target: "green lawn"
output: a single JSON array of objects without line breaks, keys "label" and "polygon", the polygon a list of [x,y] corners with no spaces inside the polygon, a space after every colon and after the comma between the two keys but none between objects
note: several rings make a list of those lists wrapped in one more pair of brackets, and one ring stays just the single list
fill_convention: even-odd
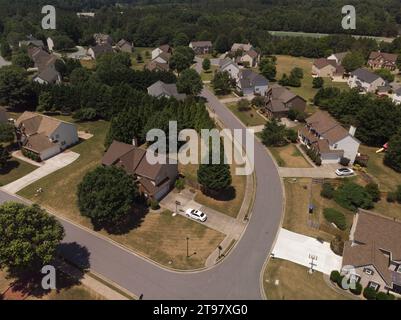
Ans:
[{"label": "green lawn", "polygon": [[207,72],[202,69],[201,76],[202,81],[211,81],[213,79],[215,71],[219,68],[216,66],[211,66],[210,70],[208,71]]},{"label": "green lawn", "polygon": [[307,161],[302,154],[294,144],[289,144],[283,147],[269,147],[270,151],[274,157],[277,163],[280,167],[301,168],[310,168],[311,166]]},{"label": "green lawn", "polygon": [[347,293],[341,294],[329,286],[323,278],[324,275],[320,272],[308,273],[308,268],[291,262],[279,259],[270,259],[264,273],[263,282],[264,289],[268,300],[345,300],[349,297]]},{"label": "green lawn", "polygon": [[[136,47],[133,52],[131,61],[132,63],[132,68],[136,70],[143,70],[145,66],[151,59],[151,55],[153,48],[145,47]],[[139,53],[142,57],[143,61],[141,62],[137,62],[137,56]],[[146,53],[147,52],[149,53],[148,57]]]},{"label": "green lawn", "polygon": [[28,174],[38,168],[39,167],[37,167],[26,162],[18,159],[16,158],[11,158],[7,163],[6,167],[0,170],[0,186],[3,186],[8,184]]},{"label": "green lawn", "polygon": [[250,107],[249,110],[245,111],[239,111],[236,103],[229,103],[231,104],[227,104],[227,106],[241,121],[245,126],[249,127],[263,125],[267,122],[266,121],[262,116],[258,114],[254,108]]},{"label": "green lawn", "polygon": [[[301,96],[308,101],[307,111],[310,112],[316,111],[314,107],[310,102],[312,101],[318,90],[318,89],[313,88],[312,83],[313,80],[311,72],[312,70],[313,59],[301,57],[296,57],[281,55],[277,55],[277,72],[276,79],[280,80],[283,74],[285,73],[289,75],[292,69],[296,67],[301,68],[304,72],[304,77],[301,82],[302,82],[302,86],[297,88],[295,87],[289,87],[294,93]],[[324,86],[332,86],[340,88],[342,90],[348,89],[347,83],[332,82],[330,78],[324,78],[325,83]]]}]

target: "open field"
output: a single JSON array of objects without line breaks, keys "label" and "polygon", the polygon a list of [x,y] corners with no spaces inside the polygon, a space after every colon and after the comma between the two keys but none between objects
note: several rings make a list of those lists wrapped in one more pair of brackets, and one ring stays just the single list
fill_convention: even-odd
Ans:
[{"label": "open field", "polygon": [[[304,72],[304,77],[301,82],[302,82],[302,86],[298,88],[294,87],[289,87],[290,90],[306,99],[308,103],[307,108],[307,112],[314,112],[314,107],[310,105],[310,101],[314,98],[318,90],[312,87],[312,82],[313,80],[311,72],[312,70],[313,59],[306,58],[302,57],[296,57],[281,55],[277,55],[277,72],[276,79],[279,81],[285,72],[288,76],[294,67],[300,67]],[[348,88],[348,85],[345,83],[339,83],[333,82],[328,78],[324,78],[324,87],[332,86],[337,87],[343,90]]]},{"label": "open field", "polygon": [[0,170],[0,186],[3,186],[16,180],[28,174],[36,169],[37,169],[37,167],[24,161],[20,160],[16,158],[11,158],[3,169]]},{"label": "open field", "polygon": [[231,104],[227,104],[228,109],[238,117],[245,126],[249,127],[263,125],[266,123],[266,120],[260,115],[257,112],[253,107],[249,107],[249,109],[245,111],[239,111],[236,103],[229,103]]},{"label": "open field", "polygon": [[275,159],[277,163],[280,167],[301,168],[310,168],[311,166],[304,157],[294,144],[289,144],[283,147],[269,147],[269,149]]},{"label": "open field", "polygon": [[264,272],[263,283],[264,289],[268,300],[346,300],[347,298],[346,294],[342,295],[330,287],[323,278],[323,274],[319,272],[315,272],[311,274],[308,273],[308,268],[291,262],[279,259],[270,259],[270,260]]}]

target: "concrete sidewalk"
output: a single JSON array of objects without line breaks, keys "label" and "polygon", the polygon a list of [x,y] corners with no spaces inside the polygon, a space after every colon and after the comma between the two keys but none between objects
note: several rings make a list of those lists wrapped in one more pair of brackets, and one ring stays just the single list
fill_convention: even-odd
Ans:
[{"label": "concrete sidewalk", "polygon": [[72,163],[79,158],[79,154],[71,151],[67,150],[45,161],[43,165],[37,169],[23,177],[5,186],[0,188],[10,193],[14,194],[21,190],[27,186],[48,175]]},{"label": "concrete sidewalk", "polygon": [[314,238],[313,238],[292,232],[285,229],[281,229],[274,248],[272,254],[276,258],[281,258],[304,266],[310,268],[313,262],[313,269],[321,272],[325,274],[329,274],[334,270],[341,270],[342,258],[331,251],[330,244],[326,242],[320,242]]}]

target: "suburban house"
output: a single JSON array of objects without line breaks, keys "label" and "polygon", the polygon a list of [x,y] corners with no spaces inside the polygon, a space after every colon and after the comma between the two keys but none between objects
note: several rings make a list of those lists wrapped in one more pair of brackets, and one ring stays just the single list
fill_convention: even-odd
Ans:
[{"label": "suburban house", "polygon": [[31,46],[39,48],[44,48],[44,44],[42,40],[39,40],[32,36],[32,35],[28,35],[26,40],[19,41],[19,46],[20,48],[25,47],[29,47]]},{"label": "suburban house", "polygon": [[368,66],[369,66],[373,69],[379,69],[384,68],[393,71],[397,69],[396,63],[398,56],[397,54],[393,54],[381,52],[377,52],[375,51],[370,54],[368,61]]},{"label": "suburban house", "polygon": [[368,286],[378,291],[386,292],[391,291],[401,294],[401,222],[397,220],[388,218],[369,211],[359,209],[354,218],[349,240],[345,243],[343,252],[342,273],[360,283],[364,287]]},{"label": "suburban house", "polygon": [[192,41],[194,42],[190,42],[189,47],[193,49],[196,55],[200,55],[205,54],[212,53],[213,48],[212,43],[211,41]]},{"label": "suburban house", "polygon": [[247,67],[257,67],[258,63],[259,63],[260,57],[259,53],[254,49],[252,45],[248,43],[249,44],[234,43],[231,49],[231,55],[237,56],[236,57],[236,62]]},{"label": "suburban house", "polygon": [[159,98],[164,97],[168,98],[172,98],[172,97],[180,101],[185,100],[186,96],[187,95],[178,93],[176,84],[168,84],[161,81],[157,81],[156,83],[147,88],[148,94],[155,97]]},{"label": "suburban house", "polygon": [[123,39],[121,39],[116,45],[116,49],[119,51],[128,53],[132,53],[134,48],[133,44]]},{"label": "suburban house", "polygon": [[397,104],[397,105],[401,104],[401,88],[400,88],[396,90],[395,90],[393,94],[392,99],[393,103]]},{"label": "suburban house", "polygon": [[157,57],[152,60],[153,61],[162,64],[169,64],[170,59],[172,55],[172,54],[168,52],[161,52]]},{"label": "suburban house", "polygon": [[0,123],[8,123],[10,118],[11,118],[6,109],[2,107],[0,107]]},{"label": "suburban house", "polygon": [[88,49],[87,53],[92,59],[96,59],[100,57],[102,54],[111,53],[113,52],[113,50],[112,46],[108,43],[103,43],[105,44],[98,44],[95,46]]},{"label": "suburban house", "polygon": [[47,84],[60,83],[62,79],[60,73],[56,70],[55,63],[57,59],[56,55],[50,54],[41,48],[35,47],[28,47],[28,55],[34,63],[34,68],[30,70],[34,70],[38,73],[33,77],[33,81],[43,84]]},{"label": "suburban house", "polygon": [[296,110],[300,112],[304,112],[306,108],[306,100],[303,98],[295,94],[288,89],[284,87],[277,84],[272,85],[267,92],[265,100],[265,110],[269,117],[274,118],[280,119],[288,116],[288,112],[291,110]]},{"label": "suburban house", "polygon": [[254,94],[256,95],[265,96],[267,92],[268,88],[269,81],[263,76],[251,70],[247,69],[244,69],[239,72],[237,83],[237,89],[245,95],[250,95]]},{"label": "suburban house", "polygon": [[167,44],[163,45],[162,45],[157,48],[153,50],[151,56],[152,56],[152,60],[156,59],[161,53],[165,53],[172,54],[172,48]]},{"label": "suburban house", "polygon": [[315,77],[328,77],[332,79],[337,78],[343,78],[344,73],[345,71],[343,67],[333,60],[330,60],[325,58],[321,58],[314,61],[312,67],[312,76]]},{"label": "suburban house", "polygon": [[327,57],[327,60],[334,60],[336,64],[341,65],[344,58],[348,53],[349,52],[342,52],[338,53],[334,53]]},{"label": "suburban house", "polygon": [[167,63],[160,63],[156,61],[150,61],[145,65],[145,69],[151,71],[157,71],[166,72],[170,70],[169,64]]},{"label": "suburban house", "polygon": [[102,165],[107,166],[115,166],[124,169],[126,173],[132,176],[138,183],[140,192],[148,198],[150,199],[159,201],[174,187],[178,174],[178,164],[169,163],[163,164],[160,163],[152,164],[148,161],[147,156],[148,151],[133,145],[122,143],[114,140],[102,159]]},{"label": "suburban house", "polygon": [[111,46],[113,42],[112,38],[109,35],[100,33],[95,33],[93,37],[96,43],[96,44],[100,45],[105,44],[109,44]]},{"label": "suburban house", "polygon": [[43,115],[31,112],[24,112],[15,122],[17,137],[23,151],[26,151],[34,154],[41,160],[45,160],[53,156],[58,154],[70,146],[75,144],[79,141],[77,129],[74,124]]},{"label": "suburban house", "polygon": [[306,119],[306,125],[297,132],[301,143],[314,150],[320,157],[323,164],[339,163],[343,157],[349,159],[351,164],[353,164],[357,156],[360,143],[354,136],[355,134],[356,128],[351,126],[350,130],[348,131],[339,124],[334,118],[330,116],[328,112],[319,110],[310,117]]},{"label": "suburban house", "polygon": [[240,67],[231,59],[230,58],[226,58],[219,61],[219,68],[220,72],[228,72],[232,80],[233,79],[238,79],[240,71]]},{"label": "suburban house", "polygon": [[363,92],[374,92],[380,87],[386,86],[386,81],[378,75],[369,71],[365,69],[359,68],[351,73],[348,80],[348,84],[350,88],[357,88]]}]

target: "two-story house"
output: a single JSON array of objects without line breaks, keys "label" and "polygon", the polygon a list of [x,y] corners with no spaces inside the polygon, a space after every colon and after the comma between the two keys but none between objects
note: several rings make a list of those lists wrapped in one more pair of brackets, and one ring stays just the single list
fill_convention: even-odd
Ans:
[{"label": "two-story house", "polygon": [[116,166],[124,169],[126,173],[132,176],[138,184],[140,192],[148,198],[159,201],[168,194],[169,191],[174,187],[178,174],[178,165],[169,160],[164,164],[160,163],[152,164],[147,157],[148,151],[133,145],[122,143],[114,140],[102,159],[102,165],[107,166]]},{"label": "two-story house", "polygon": [[386,86],[386,82],[382,77],[365,69],[359,68],[351,73],[347,83],[350,88],[358,88],[362,92],[368,93],[369,92],[373,93],[381,87]]},{"label": "two-story house", "polygon": [[220,60],[219,67],[219,71],[222,72],[228,72],[228,75],[229,73],[231,79],[237,80],[239,78],[240,68],[233,60],[229,58],[225,58],[225,59]]},{"label": "two-story house", "polygon": [[159,98],[165,97],[168,98],[174,98],[180,101],[185,100],[186,96],[186,94],[178,93],[177,87],[175,83],[169,84],[165,83],[161,81],[158,81],[153,84],[147,88],[148,94],[154,97]]},{"label": "two-story house", "polygon": [[360,143],[360,141],[354,137],[357,128],[351,126],[350,130],[348,131],[339,124],[334,118],[330,116],[328,112],[319,110],[306,119],[306,125],[298,131],[299,141],[309,148],[312,148],[320,157],[323,164],[339,163],[343,157],[349,159],[351,164],[353,164],[358,154]]},{"label": "two-story house", "polygon": [[212,53],[213,49],[213,46],[211,41],[192,41],[191,43],[190,41],[189,47],[194,51],[196,55],[200,55]]},{"label": "two-story house", "polygon": [[43,115],[31,112],[24,112],[15,122],[17,137],[22,149],[36,154],[41,160],[45,160],[53,156],[58,154],[69,147],[77,143],[79,140],[77,129],[74,124]]},{"label": "two-story house", "polygon": [[398,56],[397,54],[393,54],[375,51],[370,54],[368,61],[368,66],[372,68],[373,69],[379,69],[383,68],[388,69],[392,71],[396,70],[397,68],[396,64]]},{"label": "two-story house", "polygon": [[236,57],[236,61],[237,63],[247,67],[257,67],[260,60],[260,55],[250,43],[246,44],[240,43],[234,43],[231,48],[230,54],[235,57]]},{"label": "two-story house", "polygon": [[350,233],[349,241],[345,243],[343,252],[342,273],[348,277],[360,283],[364,287],[370,287],[376,290],[385,292],[392,291],[401,294],[401,222],[397,220],[388,218],[365,210],[359,209],[355,215]]},{"label": "two-story house", "polygon": [[284,87],[277,84],[272,85],[267,92],[265,100],[265,111],[269,117],[274,118],[281,119],[279,118],[287,117],[290,110],[296,110],[300,112],[304,112],[306,108],[306,100],[303,98],[295,94],[288,89]]},{"label": "two-story house", "polygon": [[249,69],[241,69],[238,75],[237,82],[237,89],[245,95],[252,95],[252,94],[261,96],[265,96],[267,92],[268,88],[269,82],[264,76],[253,71]]},{"label": "two-story house", "polygon": [[334,60],[323,58],[321,58],[314,61],[312,67],[312,76],[315,77],[327,77],[332,79],[337,78],[342,78],[344,74],[345,71],[343,67]]}]

